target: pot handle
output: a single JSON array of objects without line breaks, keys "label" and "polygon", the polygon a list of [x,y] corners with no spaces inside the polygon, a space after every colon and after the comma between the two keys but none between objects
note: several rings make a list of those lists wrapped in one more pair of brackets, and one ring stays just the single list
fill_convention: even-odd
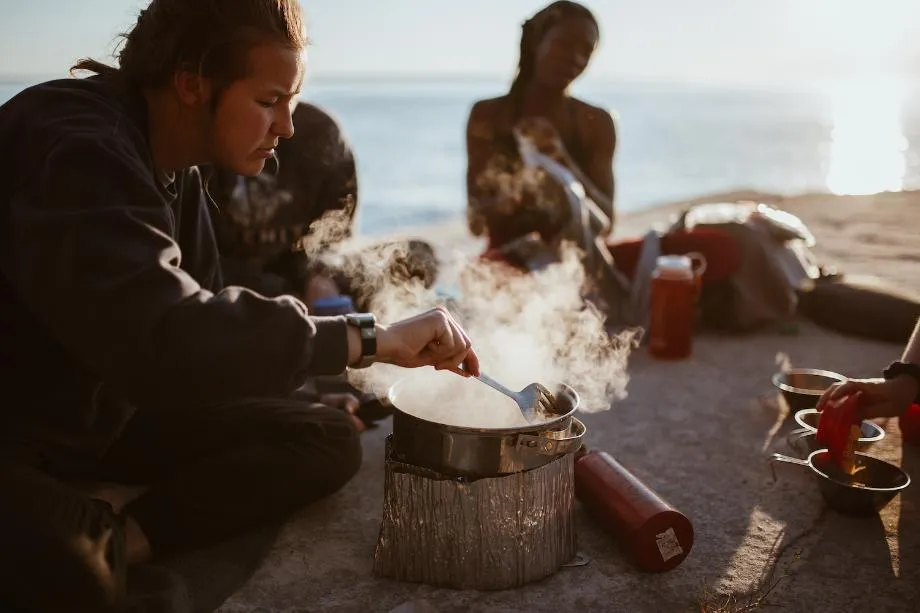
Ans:
[{"label": "pot handle", "polygon": [[804,427],[789,432],[786,437],[786,442],[789,447],[797,452],[800,451],[798,443],[804,438],[814,434],[814,431]]},{"label": "pot handle", "polygon": [[770,466],[773,476],[774,481],[777,481],[774,464],[776,462],[783,462],[809,467],[812,467],[808,460],[799,459],[777,453],[772,453],[770,460]]},{"label": "pot handle", "polygon": [[819,414],[821,413],[815,408],[811,408],[809,409],[803,409],[795,413],[794,417],[796,421],[802,428],[806,428],[812,432],[816,432],[818,428],[807,425],[804,421],[804,417],[812,415]]},{"label": "pot handle", "polygon": [[581,441],[586,431],[586,427],[581,421],[574,417],[571,417],[571,427],[572,435],[564,438],[555,438],[547,436],[523,434],[518,435],[516,446],[535,448],[535,450],[544,455],[558,455],[568,453],[574,451],[581,445]]}]

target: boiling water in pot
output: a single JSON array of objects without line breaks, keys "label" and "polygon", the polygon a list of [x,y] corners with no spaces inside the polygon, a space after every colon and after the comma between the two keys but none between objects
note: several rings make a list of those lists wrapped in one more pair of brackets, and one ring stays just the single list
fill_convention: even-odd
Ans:
[{"label": "boiling water in pot", "polygon": [[[398,395],[393,402],[399,410],[419,418],[451,426],[492,429],[515,428],[533,426],[523,416],[519,407],[512,399],[472,378],[463,378],[453,373],[438,371],[423,371],[412,375],[400,384]],[[554,415],[538,415],[538,419],[545,421],[552,419]]]}]

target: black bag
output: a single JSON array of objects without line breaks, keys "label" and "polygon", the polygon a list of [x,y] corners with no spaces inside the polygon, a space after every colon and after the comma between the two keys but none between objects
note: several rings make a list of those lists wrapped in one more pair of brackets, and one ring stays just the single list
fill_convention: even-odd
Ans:
[{"label": "black bag", "polygon": [[854,277],[841,280],[819,282],[811,289],[800,293],[800,313],[819,325],[841,333],[864,338],[903,345],[907,343],[920,316],[920,296],[896,289],[873,277]]},{"label": "black bag", "polygon": [[741,249],[741,265],[739,271],[725,283],[704,286],[700,304],[705,327],[724,332],[745,332],[783,323],[795,317],[798,304],[798,291],[809,286],[822,275],[810,248],[815,242],[813,235],[797,217],[773,207],[753,202],[733,203],[710,203],[695,205],[684,212],[671,229],[691,230],[696,227],[712,228],[731,236]]}]

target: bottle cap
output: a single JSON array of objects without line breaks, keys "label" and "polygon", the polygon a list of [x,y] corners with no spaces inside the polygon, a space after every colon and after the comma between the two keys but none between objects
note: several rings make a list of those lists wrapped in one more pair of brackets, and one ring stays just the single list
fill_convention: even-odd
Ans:
[{"label": "bottle cap", "polygon": [[664,255],[658,257],[656,263],[656,269],[660,276],[671,279],[694,279],[693,262],[690,257],[683,255]]}]

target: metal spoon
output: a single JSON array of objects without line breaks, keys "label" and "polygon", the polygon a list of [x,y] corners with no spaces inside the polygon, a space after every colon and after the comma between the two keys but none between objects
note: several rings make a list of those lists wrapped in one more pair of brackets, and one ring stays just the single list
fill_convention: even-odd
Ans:
[{"label": "metal spoon", "polygon": [[537,412],[552,413],[556,412],[556,399],[552,392],[544,386],[538,383],[532,383],[519,392],[515,392],[511,390],[482,372],[477,379],[513,399],[519,407],[525,419],[530,423],[537,421]]}]

